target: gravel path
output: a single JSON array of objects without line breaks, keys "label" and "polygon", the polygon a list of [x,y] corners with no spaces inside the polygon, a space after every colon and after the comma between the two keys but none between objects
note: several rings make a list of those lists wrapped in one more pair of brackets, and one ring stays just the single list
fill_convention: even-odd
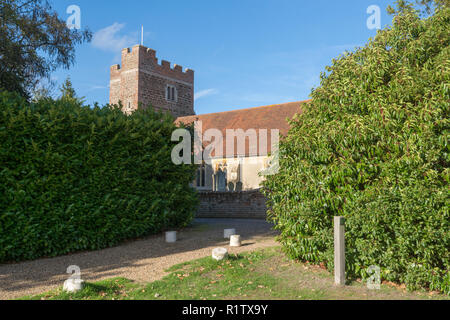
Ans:
[{"label": "gravel path", "polygon": [[[39,294],[62,285],[69,275],[65,273],[69,265],[75,265],[80,266],[83,280],[92,281],[97,281],[113,277],[122,277],[139,282],[149,282],[161,279],[166,274],[165,270],[173,265],[210,255],[213,248],[220,246],[228,248],[230,253],[237,253],[261,248],[277,246],[274,237],[277,233],[270,224],[262,220],[232,219],[196,219],[190,227],[178,233],[178,242],[171,244],[166,244],[163,235],[152,236],[144,239],[126,243],[120,246],[92,252],[78,253],[72,255],[13,264],[0,264],[0,300],[12,299],[27,295]],[[243,241],[243,246],[238,248],[230,248],[227,241],[223,240],[223,232],[224,228],[236,228]]]}]

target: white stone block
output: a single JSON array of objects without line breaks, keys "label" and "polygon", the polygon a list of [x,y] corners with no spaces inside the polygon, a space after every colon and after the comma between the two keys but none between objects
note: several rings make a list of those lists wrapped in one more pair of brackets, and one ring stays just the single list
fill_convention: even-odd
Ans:
[{"label": "white stone block", "polygon": [[224,232],[224,238],[226,239],[230,239],[231,236],[236,234],[236,229],[232,228],[234,229],[225,229]]},{"label": "white stone block", "polygon": [[177,240],[177,232],[175,231],[170,231],[165,233],[166,242],[169,243],[175,243]]},{"label": "white stone block", "polygon": [[215,260],[219,261],[224,259],[227,258],[228,254],[228,252],[226,248],[217,248],[212,251],[212,258]]},{"label": "white stone block", "polygon": [[240,235],[231,235],[230,240],[230,246],[233,247],[240,247],[241,245],[241,239]]},{"label": "white stone block", "polygon": [[70,293],[74,293],[78,292],[82,290],[84,286],[84,281],[80,279],[69,279],[64,282],[63,290]]}]

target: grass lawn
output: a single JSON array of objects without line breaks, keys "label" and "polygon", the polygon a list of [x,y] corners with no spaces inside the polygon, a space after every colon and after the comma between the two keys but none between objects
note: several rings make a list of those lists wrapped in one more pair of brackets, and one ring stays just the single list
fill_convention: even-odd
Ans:
[{"label": "grass lawn", "polygon": [[268,300],[281,299],[285,300],[336,299],[450,299],[450,296],[427,292],[407,292],[402,288],[383,284],[380,290],[368,290],[361,282],[354,282],[344,288],[338,288],[334,286],[333,276],[327,271],[318,267],[292,261],[286,258],[279,248],[272,248],[254,252],[237,255],[231,255],[226,261],[216,262],[210,257],[192,261],[174,266],[168,270],[169,274],[161,280],[146,284],[137,283],[121,278],[116,278],[94,283],[86,283],[84,288],[81,292],[74,294],[63,293],[62,288],[36,296],[24,297],[20,299],[49,300],[128,300],[132,299],[139,300]]}]

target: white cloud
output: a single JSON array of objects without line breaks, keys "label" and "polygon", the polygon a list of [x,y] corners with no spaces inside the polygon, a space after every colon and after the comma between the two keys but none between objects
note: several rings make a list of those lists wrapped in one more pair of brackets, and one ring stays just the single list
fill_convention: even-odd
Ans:
[{"label": "white cloud", "polygon": [[111,51],[116,53],[121,51],[124,47],[125,48],[129,47],[135,44],[137,40],[135,35],[131,34],[120,35],[119,32],[124,28],[125,24],[121,24],[116,22],[112,25],[98,31],[94,33],[92,40],[92,45],[97,48],[107,51]]},{"label": "white cloud", "polygon": [[217,94],[218,92],[218,90],[213,88],[211,89],[202,90],[194,94],[194,99],[195,101],[201,98],[211,95]]}]

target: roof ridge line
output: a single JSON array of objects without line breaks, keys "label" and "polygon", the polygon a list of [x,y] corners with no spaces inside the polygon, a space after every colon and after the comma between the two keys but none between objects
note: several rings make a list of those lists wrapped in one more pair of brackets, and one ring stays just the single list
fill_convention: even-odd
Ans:
[{"label": "roof ridge line", "polygon": [[246,108],[219,112],[208,113],[196,115],[192,115],[188,116],[178,117],[177,120],[181,118],[196,117],[209,115],[218,114],[228,113],[233,112],[237,112],[262,108],[274,107],[283,105],[288,104],[295,103],[299,103],[299,104],[308,102],[312,100],[313,99],[309,99],[305,100],[299,101],[288,102],[276,104],[262,106]]}]

